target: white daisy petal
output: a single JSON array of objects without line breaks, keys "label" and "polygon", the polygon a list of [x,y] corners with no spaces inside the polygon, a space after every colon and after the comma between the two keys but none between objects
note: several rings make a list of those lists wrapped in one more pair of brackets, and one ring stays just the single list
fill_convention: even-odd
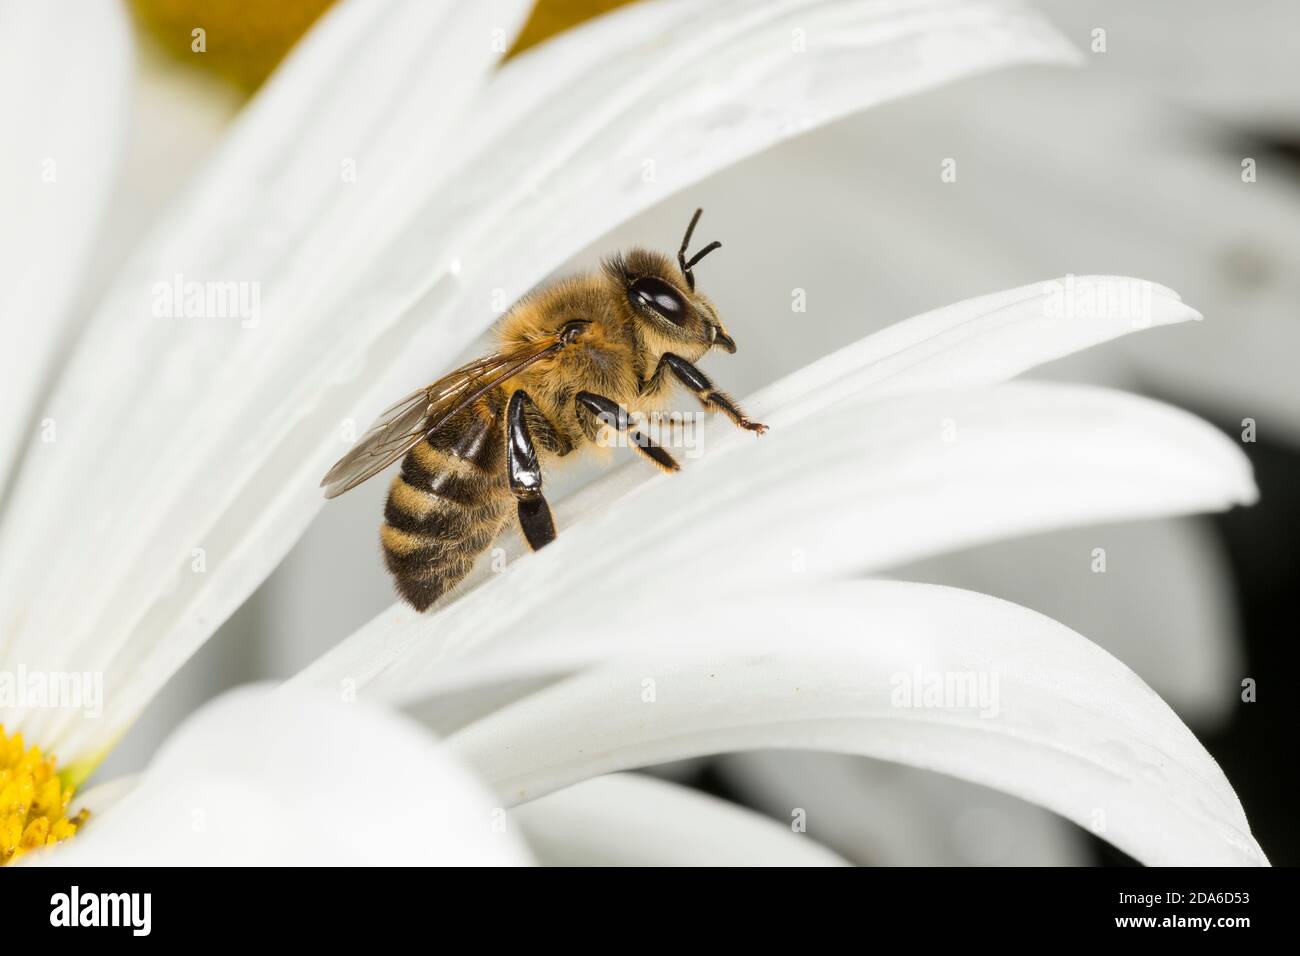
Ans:
[{"label": "white daisy petal", "polygon": [[[50,406],[60,432],[45,454],[28,458],[7,512],[0,558],[0,648],[34,670],[104,670],[107,704],[103,720],[85,723],[52,711],[1,716],[70,762],[94,759],[158,688],[262,578],[293,537],[282,533],[272,549],[260,540],[272,499],[297,509],[297,531],[319,504],[313,481],[286,497],[272,474],[302,460],[301,439],[328,439],[302,422],[326,383],[290,370],[331,351],[338,337],[307,314],[290,314],[282,296],[305,296],[328,245],[346,256],[353,247],[337,240],[361,216],[397,169],[409,167],[448,137],[529,7],[525,0],[484,6],[447,3],[341,4],[322,19],[234,124],[233,131],[193,188],[127,265],[80,341]],[[185,315],[188,281],[235,296],[211,299],[219,314]],[[259,545],[252,560],[240,548],[250,537]],[[250,489],[243,482],[254,472],[260,480]]]},{"label": "white daisy petal", "polygon": [[[40,435],[28,433],[35,404],[70,321],[78,287],[75,278],[90,255],[97,228],[112,185],[124,134],[132,59],[131,35],[120,3],[97,0],[50,4],[0,1],[0,130],[4,130],[5,146],[0,152],[0,260],[4,265],[4,281],[0,283],[0,310],[6,335],[0,353],[0,498],[18,453],[28,447],[40,451]],[[46,437],[51,425],[42,425]]]},{"label": "white daisy petal", "polygon": [[330,687],[348,679],[387,699],[419,696],[447,677],[442,661],[505,645],[526,657],[542,620],[587,620],[599,607],[616,606],[647,589],[688,601],[761,580],[784,586],[804,575],[817,577],[878,570],[982,542],[1073,525],[1220,509],[1255,498],[1248,461],[1227,437],[1184,412],[1135,396],[1082,386],[1010,383],[993,388],[932,392],[872,402],[861,393],[800,420],[801,403],[759,411],[774,427],[763,438],[706,430],[704,453],[675,476],[653,479],[625,497],[616,474],[566,501],[558,512],[559,537],[541,553],[526,556],[432,616],[399,609],[387,612],[303,672],[300,679]]},{"label": "white daisy petal", "polygon": [[510,817],[521,826],[531,848],[541,865],[584,866],[843,866],[844,861],[811,838],[753,812],[678,785],[637,774],[611,774],[578,784],[511,810]]},{"label": "white daisy petal", "polygon": [[1234,793],[1217,765],[1168,707],[1128,669],[1081,636],[1031,611],[972,592],[899,582],[842,582],[809,588],[804,594],[752,592],[704,604],[665,597],[602,620],[601,664],[473,723],[447,741],[511,802],[525,801],[597,774],[703,754],[776,747],[828,750],[865,755],[937,770],[1020,796],[1075,821],[1146,864],[1257,865],[1265,862]]},{"label": "white daisy petal", "polygon": [[335,697],[251,687],[234,691],[205,706],[177,729],[127,794],[90,791],[90,796],[111,805],[93,804],[90,822],[73,839],[41,856],[39,862],[55,865],[524,865],[531,861],[520,840],[508,832],[500,802],[467,773],[427,732],[407,719],[364,704],[341,704]]},{"label": "white daisy petal", "polygon": [[1158,284],[1128,276],[1066,276],[965,300],[892,325],[797,371],[756,395],[754,404],[787,406],[797,400],[805,413],[848,395],[862,394],[874,398],[919,390],[999,383],[1055,359],[1150,328],[1200,320],[1200,313],[1183,303],[1176,292]]},{"label": "white daisy petal", "polygon": [[[602,230],[724,164],[817,122],[972,72],[1020,62],[1066,62],[1075,55],[1040,18],[1008,0],[900,0],[890,3],[668,4],[624,11],[520,58],[480,94],[476,90],[527,7],[514,4],[343,4],[312,31],[237,124],[213,164],[107,297],[53,402],[64,428],[56,457],[27,464],[13,500],[0,562],[7,650],[50,670],[70,660],[107,670],[109,710],[95,728],[35,717],[23,729],[72,758],[95,753],[277,562],[320,505],[315,479],[341,451],[340,424],[371,414],[418,378],[426,380],[493,317],[486,290],[521,291]],[[235,319],[160,319],[148,314],[181,281],[246,283]],[[657,173],[645,183],[643,160],[652,146]],[[57,559],[60,576],[40,572]]]}]

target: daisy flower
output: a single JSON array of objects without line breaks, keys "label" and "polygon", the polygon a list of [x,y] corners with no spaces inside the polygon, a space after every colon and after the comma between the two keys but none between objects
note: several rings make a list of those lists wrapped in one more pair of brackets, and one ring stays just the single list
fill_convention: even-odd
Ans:
[{"label": "daisy flower", "polygon": [[[642,4],[601,19],[497,67],[528,5],[349,2],[327,13],[242,113],[201,174],[99,296],[48,396],[33,372],[17,381],[14,404],[40,421],[8,432],[16,467],[0,527],[0,671],[101,679],[91,710],[9,699],[0,709],[8,735],[0,808],[9,855],[65,836],[81,803],[92,812],[79,834],[40,857],[47,862],[433,861],[528,862],[519,827],[537,859],[635,856],[645,846],[575,837],[575,815],[639,813],[683,856],[694,833],[714,832],[728,860],[760,830],[774,857],[834,862],[824,849],[710,800],[635,777],[589,778],[694,754],[770,746],[857,752],[941,770],[1012,792],[1081,822],[1146,862],[1263,862],[1230,785],[1189,731],[1143,682],[1099,648],[1051,620],[975,593],[854,577],[961,544],[1070,524],[1229,507],[1254,495],[1241,452],[1207,426],[1178,411],[1118,392],[1004,381],[1034,364],[1133,330],[1197,317],[1167,288],[1110,277],[1043,283],[964,301],[883,331],[775,383],[750,400],[774,431],[751,445],[710,426],[703,456],[672,483],[624,467],[560,505],[561,539],[494,576],[487,567],[432,615],[392,609],[283,688],[243,690],[198,712],[175,732],[144,776],[104,791],[73,794],[165,682],[274,567],[321,507],[315,481],[361,422],[480,334],[497,310],[628,216],[779,140],[891,98],[1006,64],[1072,62],[1075,53],[1034,13],[1005,0]],[[86,44],[66,100],[18,113],[19,191],[27,195],[54,130],[107,105],[126,68],[126,44]],[[49,365],[70,312],[58,242],[15,241],[32,273],[32,319],[10,324],[18,354]],[[6,41],[30,45],[26,90],[40,90],[66,11],[6,7]],[[107,132],[90,130],[54,159],[60,175],[105,186]],[[89,242],[86,209],[46,226],[70,248]],[[348,811],[380,785],[394,789],[386,821]],[[1139,313],[1098,304],[1136,287],[1145,291]],[[99,28],[124,37],[115,8],[98,4]],[[6,227],[39,238],[40,209]]]}]

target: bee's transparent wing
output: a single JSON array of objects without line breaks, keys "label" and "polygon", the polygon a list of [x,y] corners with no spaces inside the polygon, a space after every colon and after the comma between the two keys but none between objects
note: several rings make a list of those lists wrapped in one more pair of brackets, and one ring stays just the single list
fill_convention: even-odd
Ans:
[{"label": "bee's transparent wing", "polygon": [[406,453],[424,436],[430,409],[430,388],[422,388],[388,408],[353,448],[330,469],[321,482],[326,498],[333,498],[355,487],[384,469]]},{"label": "bee's transparent wing", "polygon": [[495,353],[458,368],[426,388],[417,391],[390,407],[348,453],[334,465],[321,481],[327,499],[336,497],[366,481],[404,455],[426,435],[436,430],[477,399],[535,362],[559,350],[562,346],[557,335],[516,350]]}]

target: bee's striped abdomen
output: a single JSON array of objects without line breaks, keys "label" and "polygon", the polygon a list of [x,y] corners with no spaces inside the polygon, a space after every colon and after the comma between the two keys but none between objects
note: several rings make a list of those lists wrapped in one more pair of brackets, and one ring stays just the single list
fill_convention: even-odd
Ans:
[{"label": "bee's striped abdomen", "polygon": [[504,468],[504,435],[496,396],[492,395],[462,412],[440,429],[432,440],[423,440],[408,453],[390,489],[381,536],[386,562],[401,595],[420,611],[425,609],[467,575],[476,557],[491,545],[507,520],[511,498]]}]

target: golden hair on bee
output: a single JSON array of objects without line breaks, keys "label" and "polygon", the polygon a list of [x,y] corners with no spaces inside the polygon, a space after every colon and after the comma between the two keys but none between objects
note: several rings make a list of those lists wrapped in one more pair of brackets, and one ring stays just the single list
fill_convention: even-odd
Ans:
[{"label": "golden hair on bee", "polygon": [[392,406],[320,482],[330,499],[358,485],[401,458],[401,467],[391,486],[380,535],[386,562],[401,596],[419,610],[426,609],[464,578],[477,558],[513,520],[532,549],[540,549],[556,537],[554,522],[543,492],[543,468],[594,445],[603,426],[624,433],[631,448],[667,473],[680,468],[670,453],[638,430],[631,412],[662,408],[677,385],[685,386],[707,410],[721,411],[739,427],[761,434],[767,428],[747,418],[736,403],[709,380],[694,364],[715,346],[733,354],[737,348],[711,301],[696,289],[694,266],[722,244],[713,241],[687,259],[687,249],[702,210],[695,210],[674,261],[657,252],[637,248],[607,258],[600,270],[541,286],[516,302],[495,327],[496,351],[455,370]]}]

